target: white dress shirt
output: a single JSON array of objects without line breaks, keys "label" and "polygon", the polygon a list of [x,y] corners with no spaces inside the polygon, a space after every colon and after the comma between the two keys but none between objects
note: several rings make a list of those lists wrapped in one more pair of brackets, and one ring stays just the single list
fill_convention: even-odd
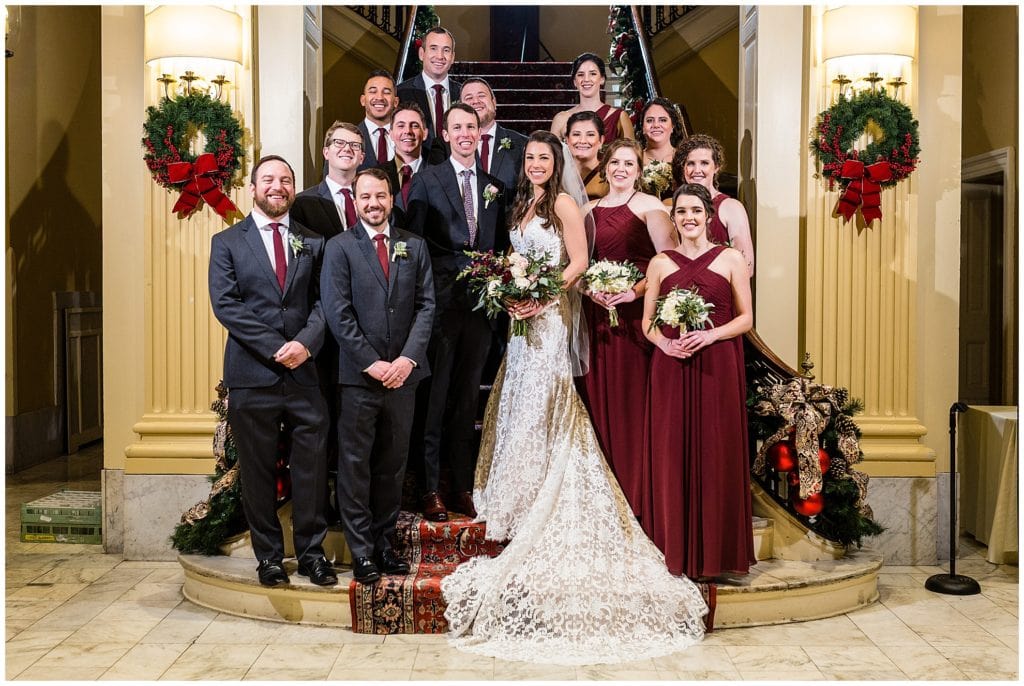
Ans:
[{"label": "white dress shirt", "polygon": [[480,131],[480,136],[477,149],[478,156],[482,155],[483,141],[484,143],[483,135],[487,134],[491,136],[488,142],[488,168],[483,171],[490,173],[490,167],[492,166],[494,157],[498,143],[496,135],[497,121],[493,121],[488,129]]},{"label": "white dress shirt", "polygon": [[[432,121],[434,118],[434,91],[433,86],[439,83],[442,87],[442,91],[443,111],[447,111],[451,104],[450,89],[450,81],[447,74],[444,79],[440,81],[436,81],[431,78],[425,73],[421,73],[421,75],[428,98],[429,108],[429,115]],[[442,122],[433,122],[436,129]]]},{"label": "white dress shirt", "polygon": [[463,184],[463,180],[462,171],[467,170],[471,171],[470,179],[470,183],[473,195],[472,196],[474,211],[474,219],[479,221],[479,211],[477,199],[479,197],[478,186],[478,180],[475,168],[475,164],[471,167],[466,167],[451,157],[448,158],[455,171],[458,185],[461,195]]},{"label": "white dress shirt", "polygon": [[257,226],[261,238],[268,255],[272,268],[276,271],[275,253],[273,239],[271,231],[270,224],[276,221],[280,225],[277,229],[281,236],[284,249],[286,267],[290,257],[291,250],[288,239],[289,227],[288,229],[289,219],[287,215],[279,220],[274,220],[269,218],[258,209],[254,207],[251,212],[251,216]]},{"label": "white dress shirt", "polygon": [[345,210],[345,200],[344,196],[340,191],[344,188],[348,188],[352,196],[353,206],[355,205],[355,194],[353,186],[342,186],[329,177],[325,177],[325,180],[331,193],[331,196],[338,212],[344,229],[350,228],[347,224]]},{"label": "white dress shirt", "polygon": [[390,124],[384,126],[380,126],[367,118],[364,118],[364,125],[370,136],[370,143],[373,152],[376,157],[379,134],[377,130],[382,128],[387,132],[386,139],[388,154],[388,159],[384,160],[377,159],[377,164],[382,164],[394,158],[395,154],[395,146],[390,134]]}]

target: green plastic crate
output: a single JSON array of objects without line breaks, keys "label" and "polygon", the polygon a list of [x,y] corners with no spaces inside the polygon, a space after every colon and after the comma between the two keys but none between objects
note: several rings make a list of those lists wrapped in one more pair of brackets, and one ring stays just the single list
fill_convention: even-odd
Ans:
[{"label": "green plastic crate", "polygon": [[34,524],[21,524],[21,541],[28,542],[102,544],[102,533],[100,525]]},{"label": "green plastic crate", "polygon": [[102,518],[101,493],[97,491],[84,491],[62,490],[53,494],[21,505],[21,540],[25,542],[102,543]]}]

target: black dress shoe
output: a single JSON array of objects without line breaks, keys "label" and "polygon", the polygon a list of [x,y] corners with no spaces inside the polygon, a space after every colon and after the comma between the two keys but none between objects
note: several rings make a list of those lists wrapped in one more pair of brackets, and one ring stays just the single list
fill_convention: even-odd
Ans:
[{"label": "black dress shoe", "polygon": [[328,561],[323,557],[319,557],[308,563],[300,563],[298,567],[298,573],[308,577],[311,582],[320,586],[328,586],[336,584],[338,580],[337,576]]},{"label": "black dress shoe", "polygon": [[430,491],[422,496],[424,516],[426,520],[436,522],[440,522],[447,521],[448,517],[445,505],[437,491]]},{"label": "black dress shoe", "polygon": [[455,494],[454,499],[454,503],[452,509],[474,519],[478,516],[474,505],[471,492],[463,491]]},{"label": "black dress shoe", "polygon": [[390,575],[405,575],[409,573],[410,569],[410,565],[404,561],[392,550],[389,549],[380,554],[380,566],[384,573]]},{"label": "black dress shoe", "polygon": [[271,587],[289,583],[289,578],[285,572],[282,561],[278,560],[261,560],[258,565],[258,573],[259,583],[264,586]]},{"label": "black dress shoe", "polygon": [[371,584],[380,580],[380,573],[377,566],[370,557],[359,557],[354,559],[352,569],[355,580],[363,584]]}]

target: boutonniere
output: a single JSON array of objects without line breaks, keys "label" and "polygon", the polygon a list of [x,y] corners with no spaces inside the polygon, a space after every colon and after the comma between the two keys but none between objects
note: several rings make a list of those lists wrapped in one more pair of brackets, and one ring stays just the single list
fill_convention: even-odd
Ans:
[{"label": "boutonniere", "polygon": [[488,208],[490,203],[494,201],[499,195],[499,190],[492,184],[488,184],[483,191],[484,207],[486,209]]},{"label": "boutonniere", "polygon": [[408,258],[408,254],[407,243],[404,241],[399,241],[394,243],[392,261],[396,261],[401,258],[402,259]]},{"label": "boutonniere", "polygon": [[294,255],[298,256],[306,250],[307,246],[303,239],[298,235],[288,231],[288,241]]},{"label": "boutonniere", "polygon": [[507,150],[511,148],[512,142],[510,137],[505,137],[500,140],[499,146],[499,150]]}]

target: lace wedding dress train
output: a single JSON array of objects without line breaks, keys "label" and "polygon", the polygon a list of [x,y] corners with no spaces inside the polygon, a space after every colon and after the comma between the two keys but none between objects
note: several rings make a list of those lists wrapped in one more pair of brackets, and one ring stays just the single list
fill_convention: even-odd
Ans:
[{"label": "lace wedding dress train", "polygon": [[[487,539],[512,541],[497,558],[477,557],[465,563],[442,582],[451,642],[459,649],[505,659],[558,664],[593,664],[629,661],[668,654],[702,639],[707,605],[691,580],[668,573],[662,555],[642,531],[601,453],[587,413],[574,388],[569,354],[570,315],[566,296],[531,320],[529,335],[511,338],[487,407],[474,496],[480,521],[487,521]],[[511,235],[513,247],[521,253],[548,254],[553,263],[565,260],[561,239],[535,219]]]}]

